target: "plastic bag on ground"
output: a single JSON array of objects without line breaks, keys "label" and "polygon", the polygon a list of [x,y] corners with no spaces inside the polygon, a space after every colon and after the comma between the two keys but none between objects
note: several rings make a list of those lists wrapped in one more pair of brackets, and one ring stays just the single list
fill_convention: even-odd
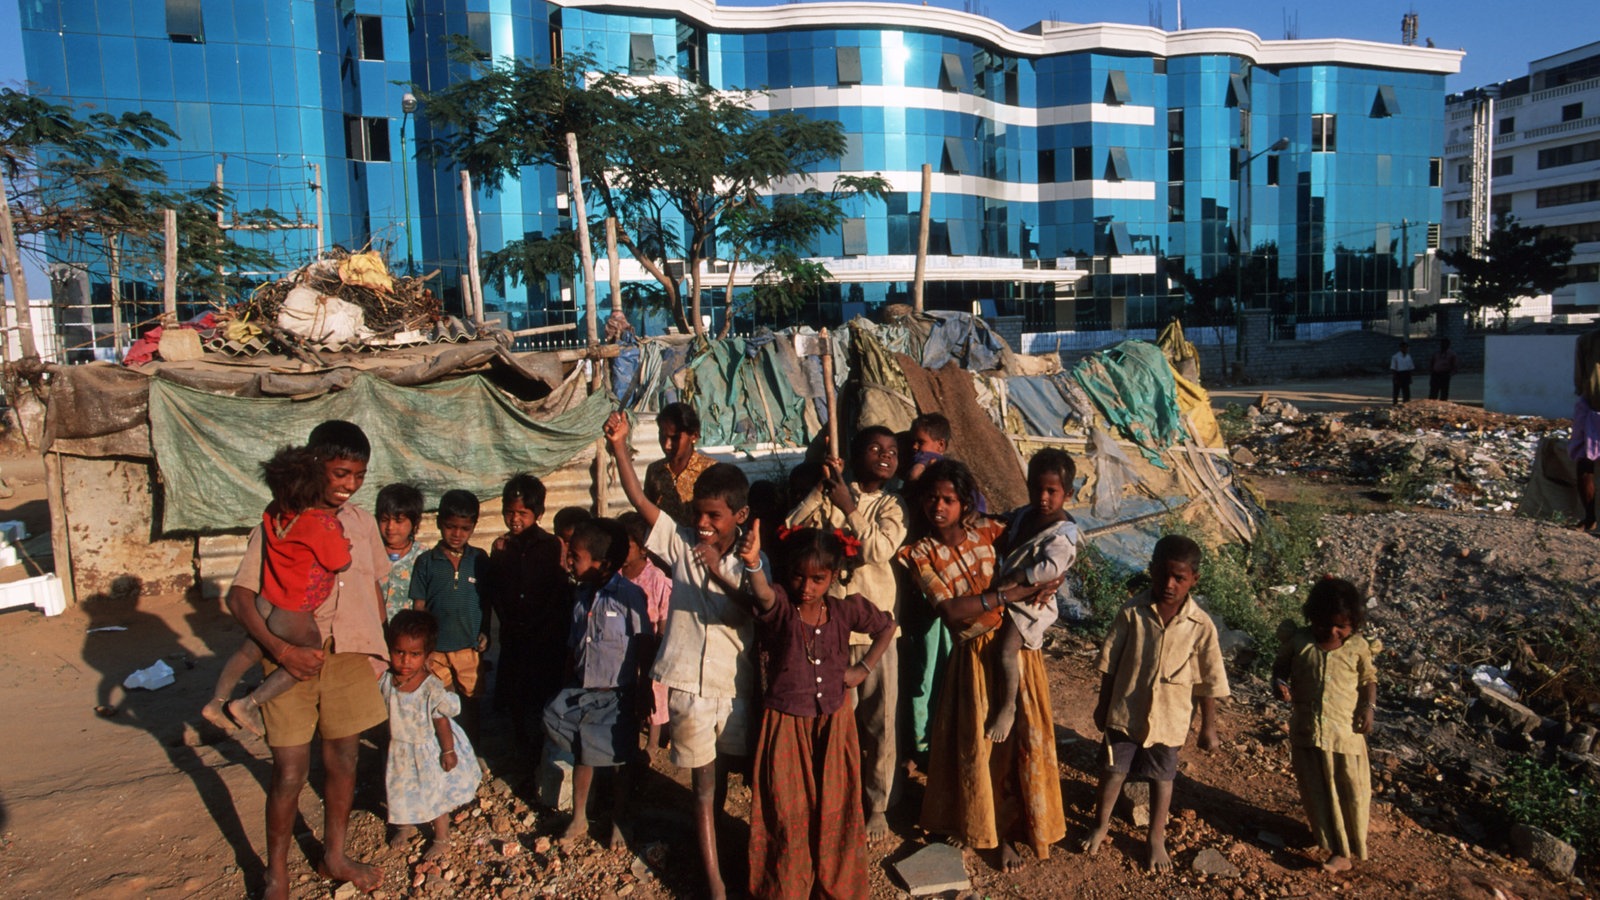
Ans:
[{"label": "plastic bag on ground", "polygon": [[1103,429],[1096,427],[1091,434],[1090,453],[1094,464],[1095,482],[1092,511],[1097,518],[1108,519],[1114,517],[1121,505],[1126,486],[1139,480],[1138,474],[1131,460],[1121,449],[1113,437]]},{"label": "plastic bag on ground", "polygon": [[157,690],[175,683],[175,672],[164,660],[158,660],[146,668],[137,670],[128,676],[123,683],[124,688],[131,689]]}]

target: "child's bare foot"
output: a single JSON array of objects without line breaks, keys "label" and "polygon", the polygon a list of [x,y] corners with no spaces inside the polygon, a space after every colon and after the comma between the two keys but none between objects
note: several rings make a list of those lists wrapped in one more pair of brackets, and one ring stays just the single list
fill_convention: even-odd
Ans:
[{"label": "child's bare foot", "polygon": [[1091,856],[1095,856],[1108,832],[1109,826],[1093,828],[1087,836],[1079,842],[1079,851]]},{"label": "child's bare foot", "polygon": [[356,862],[347,858],[342,858],[337,862],[325,859],[316,866],[316,873],[326,880],[348,882],[355,886],[361,893],[371,893],[379,888],[383,881],[383,871],[373,866]]},{"label": "child's bare foot", "polygon": [[1325,872],[1334,873],[1349,871],[1352,867],[1352,861],[1347,857],[1339,855],[1334,855],[1321,866]]},{"label": "child's bare foot", "polygon": [[1007,740],[1014,723],[1016,708],[1015,697],[993,710],[986,728],[986,738],[993,743],[1001,743]]},{"label": "child's bare foot", "polygon": [[430,842],[422,857],[423,861],[435,862],[443,858],[449,848],[449,836],[447,834],[442,836],[436,835]]},{"label": "child's bare foot", "polygon": [[1010,872],[1019,869],[1022,865],[1022,859],[1010,842],[1003,841],[999,849],[1000,867],[1002,871]]},{"label": "child's bare foot", "polygon": [[889,828],[885,813],[880,811],[871,813],[866,820],[865,825],[866,836],[869,841],[877,841],[885,839],[889,834]]},{"label": "child's bare foot", "polygon": [[228,714],[242,727],[259,737],[265,737],[265,726],[258,706],[252,698],[245,697],[230,702],[227,707]]},{"label": "child's bare foot", "polygon": [[960,838],[954,835],[948,835],[943,838],[943,842],[948,845],[955,848],[965,850],[966,844]]},{"label": "child's bare foot", "polygon": [[203,718],[226,733],[232,734],[238,727],[228,715],[225,708],[226,699],[220,698],[214,698],[202,707],[201,714]]},{"label": "child's bare foot", "polygon": [[1151,841],[1149,849],[1149,859],[1148,868],[1150,872],[1157,874],[1165,874],[1171,872],[1172,864],[1163,838]]},{"label": "child's bare foot", "polygon": [[615,852],[622,852],[626,850],[631,840],[631,829],[625,822],[615,822],[612,827],[609,843],[609,848]]},{"label": "child's bare foot", "polygon": [[558,840],[563,844],[570,845],[588,837],[589,825],[585,816],[579,816],[575,815]]},{"label": "child's bare foot", "polygon": [[418,829],[412,825],[399,825],[395,830],[388,842],[388,846],[394,850],[405,849],[418,834]]}]

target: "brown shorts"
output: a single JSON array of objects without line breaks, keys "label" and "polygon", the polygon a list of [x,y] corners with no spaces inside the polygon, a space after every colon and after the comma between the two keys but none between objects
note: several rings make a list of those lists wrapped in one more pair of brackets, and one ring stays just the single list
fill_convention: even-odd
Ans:
[{"label": "brown shorts", "polygon": [[[337,739],[355,735],[385,720],[388,714],[368,655],[356,653],[332,653],[327,655],[318,675],[298,683],[260,708],[266,728],[266,743],[272,747],[293,747],[309,744],[315,733],[325,739]],[[269,673],[277,667],[268,660],[263,665]]]},{"label": "brown shorts", "polygon": [[460,695],[470,698],[478,695],[481,664],[480,654],[474,648],[446,652],[436,651],[429,654],[427,661],[429,668],[446,686],[457,690]]},{"label": "brown shorts", "polygon": [[1142,746],[1123,733],[1114,731],[1106,733],[1104,747],[1107,770],[1153,781],[1173,781],[1176,777],[1179,748],[1163,745]]}]

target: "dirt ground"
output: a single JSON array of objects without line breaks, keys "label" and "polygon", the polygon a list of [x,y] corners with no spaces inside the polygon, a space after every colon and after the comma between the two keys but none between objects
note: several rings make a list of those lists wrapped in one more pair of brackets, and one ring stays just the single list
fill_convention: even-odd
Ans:
[{"label": "dirt ground", "polygon": [[[48,619],[28,609],[0,612],[0,709],[12,710],[0,749],[0,897],[232,897],[255,892],[260,883],[267,753],[261,743],[231,740],[195,723],[222,660],[243,633],[213,599],[119,596]],[[1012,873],[995,872],[985,855],[966,854],[975,892],[985,897],[1245,897],[1418,896],[1485,898],[1583,896],[1581,882],[1558,883],[1503,855],[1506,824],[1489,820],[1470,795],[1419,763],[1379,775],[1374,807],[1372,859],[1347,875],[1326,876],[1315,866],[1288,762],[1283,709],[1269,700],[1260,679],[1241,678],[1221,713],[1222,748],[1208,755],[1186,746],[1174,802],[1174,875],[1150,876],[1136,864],[1143,836],[1121,812],[1107,848],[1092,860],[1068,849],[1092,818],[1095,748],[1093,644],[1062,629],[1047,650],[1069,834],[1047,859]],[[698,885],[685,782],[659,755],[638,793],[638,821],[629,853],[613,854],[592,843],[568,850],[550,842],[567,818],[534,804],[531,780],[493,717],[481,749],[493,766],[475,807],[462,811],[453,851],[441,867],[418,865],[415,852],[383,852],[382,757],[376,742],[364,746],[352,838],[355,852],[384,866],[383,896],[693,897]],[[1329,562],[1375,584],[1374,629],[1401,652],[1430,651],[1430,622],[1473,621],[1473,597],[1516,600],[1518,585],[1542,578],[1551,591],[1593,595],[1600,578],[1590,537],[1507,516],[1397,512],[1365,500],[1335,507],[1344,513],[1327,535]],[[873,897],[905,896],[890,867],[926,841],[913,825],[921,788],[914,780],[891,818],[894,837],[870,848]],[[322,828],[319,796],[306,789],[292,870],[297,898],[351,896],[312,874]],[[0,503],[0,519],[25,518],[42,535],[42,470],[25,460],[0,463],[16,494]],[[1433,725],[1425,702],[1386,689],[1373,746],[1379,749]],[[735,787],[723,831],[723,858],[733,885],[743,881],[746,793]],[[176,684],[155,692],[122,690],[126,675],[160,658],[176,669]],[[1190,868],[1197,852],[1215,847],[1241,871],[1234,879],[1200,875]],[[1263,495],[1306,500],[1294,478],[1262,478]],[[1439,757],[1471,756],[1472,742],[1464,738]],[[1480,551],[1468,567],[1460,549]]]}]

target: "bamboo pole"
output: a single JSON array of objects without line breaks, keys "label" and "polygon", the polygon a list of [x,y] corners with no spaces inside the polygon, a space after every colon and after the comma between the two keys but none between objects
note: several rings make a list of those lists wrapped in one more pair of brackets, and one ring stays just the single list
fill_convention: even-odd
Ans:
[{"label": "bamboo pole", "polygon": [[465,312],[469,320],[475,323],[482,323],[483,304],[479,268],[479,238],[476,220],[470,172],[463,169],[460,174],[460,186],[465,217],[468,243],[467,277],[468,275],[467,295],[464,301]]},{"label": "bamboo pole", "polygon": [[819,333],[821,344],[821,358],[824,380],[824,395],[828,416],[828,453],[830,457],[840,457],[835,382],[835,372],[831,338],[827,328],[822,328]]},{"label": "bamboo pole", "polygon": [[919,228],[913,287],[913,307],[915,313],[920,314],[924,311],[924,290],[930,226],[930,213],[932,186],[931,164],[925,162],[921,168],[921,206],[919,220]]},{"label": "bamboo pole", "polygon": [[113,331],[112,336],[113,361],[120,361],[122,340],[123,322],[121,303],[121,293],[120,234],[107,234],[105,238],[109,253],[109,285]]},{"label": "bamboo pole", "polygon": [[[576,135],[569,131],[565,136],[569,167],[570,196],[577,230],[582,273],[588,350],[592,355],[599,347],[598,332],[597,299],[594,281],[594,262],[582,185],[582,175]],[[592,508],[595,515],[605,517],[607,502],[607,474],[604,437],[595,440],[592,467]],[[591,356],[584,363],[591,367],[589,387],[590,394],[602,389],[603,368],[598,359]],[[607,218],[608,248],[614,244],[614,220]]]},{"label": "bamboo pole", "polygon": [[613,215],[606,218],[606,244],[612,307],[613,311],[623,311],[621,295],[621,283],[618,247],[617,220]]},{"label": "bamboo pole", "polygon": [[177,215],[175,209],[165,209],[164,214],[164,262],[163,285],[163,308],[166,324],[175,324],[177,319],[177,264],[178,246]]}]

